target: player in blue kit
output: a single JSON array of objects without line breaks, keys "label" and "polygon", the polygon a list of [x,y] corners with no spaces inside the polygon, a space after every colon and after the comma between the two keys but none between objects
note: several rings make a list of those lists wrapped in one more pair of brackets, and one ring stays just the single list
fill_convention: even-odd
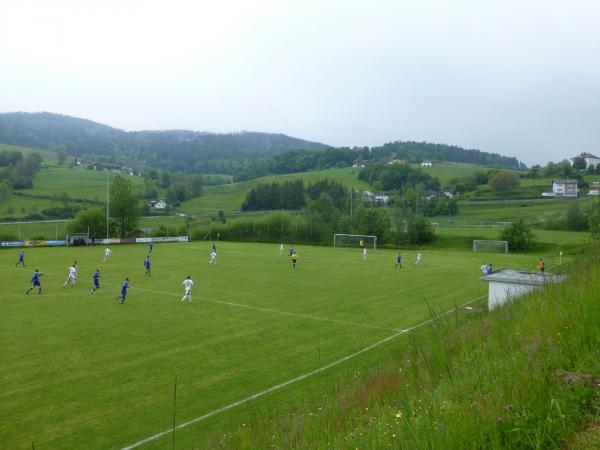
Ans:
[{"label": "player in blue kit", "polygon": [[396,258],[396,262],[395,267],[403,268],[402,267],[401,261],[402,261],[401,257],[401,253],[399,252],[398,251]]},{"label": "player in blue kit", "polygon": [[25,267],[24,256],[24,251],[22,250],[20,250],[18,255],[19,259],[15,266],[17,266],[20,264],[24,267]]},{"label": "player in blue kit", "polygon": [[120,298],[122,304],[126,301],[127,291],[127,290],[129,286],[128,282],[129,282],[128,278],[126,278],[123,283],[122,287],[121,288],[120,296],[116,297],[115,300],[119,300]]},{"label": "player in blue kit", "polygon": [[151,274],[151,263],[150,258],[151,257],[147,256],[144,262],[144,266],[146,270],[145,272],[145,276],[150,276]]},{"label": "player in blue kit", "polygon": [[91,291],[94,296],[96,291],[96,290],[100,288],[99,284],[100,272],[98,268],[97,268],[93,276],[93,280],[94,286]]},{"label": "player in blue kit", "polygon": [[38,294],[41,294],[41,286],[39,278],[40,277],[44,275],[43,273],[39,273],[38,269],[35,269],[31,282],[32,286],[26,291],[26,295],[30,295],[29,294],[35,287],[39,287]]}]

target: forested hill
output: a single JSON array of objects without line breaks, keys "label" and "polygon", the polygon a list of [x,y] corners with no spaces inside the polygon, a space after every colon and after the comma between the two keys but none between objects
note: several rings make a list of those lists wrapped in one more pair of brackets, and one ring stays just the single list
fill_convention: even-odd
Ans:
[{"label": "forested hill", "polygon": [[515,158],[443,144],[397,141],[374,147],[337,148],[284,135],[255,132],[221,134],[181,130],[157,131],[136,131],[128,132],[88,120],[50,113],[18,113],[0,113],[0,143],[68,153],[85,161],[108,162],[129,166],[142,170],[151,167],[169,170],[199,173],[219,173],[234,174],[237,181],[254,178],[268,174],[287,173],[350,165],[356,160],[395,159],[416,163],[426,160],[460,162],[499,167],[518,168],[523,165]]},{"label": "forested hill", "polygon": [[244,161],[260,159],[290,150],[321,150],[329,147],[323,144],[308,141],[279,134],[248,132],[221,134],[181,130],[128,132],[88,120],[51,113],[18,113],[0,113],[0,143],[57,151],[65,150],[69,155],[96,161],[114,162],[138,167],[145,165],[183,171],[232,173]]},{"label": "forested hill", "polygon": [[505,156],[498,154],[485,152],[475,149],[466,149],[456,146],[422,142],[400,141],[387,143],[382,146],[370,149],[376,154],[380,152],[383,156],[392,154],[400,158],[412,161],[430,160],[437,161],[444,161],[470,163],[488,166],[515,168],[526,167],[517,158]]}]

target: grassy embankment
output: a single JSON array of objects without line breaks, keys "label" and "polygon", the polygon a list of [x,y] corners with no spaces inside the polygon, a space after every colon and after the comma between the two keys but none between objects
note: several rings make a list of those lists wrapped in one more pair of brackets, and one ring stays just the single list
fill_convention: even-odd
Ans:
[{"label": "grassy embankment", "polygon": [[257,409],[254,419],[209,441],[199,443],[201,448],[348,448],[509,449],[600,448],[600,314],[597,301],[597,289],[600,284],[600,258],[597,250],[580,258],[569,271],[570,281],[524,297],[489,314],[461,308],[454,314],[437,319],[428,326],[414,332],[408,339],[396,341],[392,356],[379,362],[377,367],[356,368],[313,394],[312,399],[290,406],[286,413]]}]

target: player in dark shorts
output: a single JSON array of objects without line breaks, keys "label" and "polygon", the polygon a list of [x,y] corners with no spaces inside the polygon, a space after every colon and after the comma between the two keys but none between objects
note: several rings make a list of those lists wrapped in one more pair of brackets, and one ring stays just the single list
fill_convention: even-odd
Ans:
[{"label": "player in dark shorts", "polygon": [[96,270],[93,276],[93,280],[94,286],[91,292],[94,296],[96,291],[100,286],[99,284],[99,280],[100,276],[99,269],[96,269]]},{"label": "player in dark shorts", "polygon": [[121,288],[120,296],[116,297],[115,300],[119,300],[120,298],[122,305],[126,300],[127,294],[127,290],[129,286],[128,283],[128,278],[126,278],[123,283],[122,287]]},{"label": "player in dark shorts", "polygon": [[24,251],[22,250],[20,250],[18,255],[19,259],[15,266],[17,266],[20,264],[24,267],[25,267],[24,256]]},{"label": "player in dark shorts", "polygon": [[35,269],[33,276],[31,280],[31,284],[32,286],[26,291],[26,295],[30,295],[28,294],[36,287],[38,287],[38,294],[41,294],[41,284],[39,278],[40,277],[44,275],[43,273],[39,273],[38,269]]}]

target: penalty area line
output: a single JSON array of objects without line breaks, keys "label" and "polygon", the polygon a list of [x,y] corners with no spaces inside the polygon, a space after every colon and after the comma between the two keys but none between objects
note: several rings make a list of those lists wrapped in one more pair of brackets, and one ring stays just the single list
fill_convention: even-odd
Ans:
[{"label": "penalty area line", "polygon": [[[298,376],[240,400],[217,409],[195,418],[177,425],[173,428],[155,434],[122,448],[121,450],[130,450],[156,440],[171,433],[175,430],[179,430],[249,402],[273,392],[281,389],[328,370],[371,350],[404,334],[411,332],[455,311],[458,306],[435,317],[407,329],[401,330],[364,348],[326,365]],[[482,296],[460,305],[460,307],[464,307],[486,297]]]}]

